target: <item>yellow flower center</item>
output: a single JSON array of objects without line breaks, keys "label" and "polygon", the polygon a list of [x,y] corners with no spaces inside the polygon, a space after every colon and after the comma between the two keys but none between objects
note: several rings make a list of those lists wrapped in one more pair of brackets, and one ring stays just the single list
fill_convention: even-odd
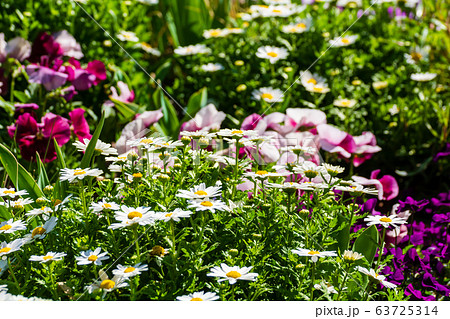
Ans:
[{"label": "yellow flower center", "polygon": [[153,143],[153,140],[151,139],[144,139],[139,143],[145,144],[149,144]]},{"label": "yellow flower center", "polygon": [[44,260],[46,261],[53,258],[53,256],[44,256],[43,259]]},{"label": "yellow flower center", "polygon": [[316,251],[311,251],[307,253],[310,255],[317,255],[321,253],[317,251]]},{"label": "yellow flower center", "polygon": [[32,232],[32,238],[33,238],[37,235],[43,235],[46,231],[46,229],[42,227],[36,227]]},{"label": "yellow flower center", "polygon": [[74,175],[76,176],[86,174],[86,171],[84,170],[75,170],[73,174]]},{"label": "yellow flower center", "polygon": [[315,85],[316,83],[317,85],[317,81],[313,78],[312,78],[308,80],[307,83],[311,83]]},{"label": "yellow flower center", "polygon": [[420,61],[422,58],[423,57],[422,54],[421,54],[417,52],[412,52],[411,54],[411,58],[416,61]]},{"label": "yellow flower center", "polygon": [[58,199],[55,199],[54,204],[54,206],[56,206],[62,203],[62,201]]},{"label": "yellow flower center", "polygon": [[151,49],[152,47],[152,46],[144,42],[142,42],[141,45],[143,48]]},{"label": "yellow flower center", "polygon": [[275,13],[281,13],[282,11],[278,9],[273,9],[272,12]]},{"label": "yellow flower center", "polygon": [[12,226],[7,224],[5,225],[1,227],[0,226],[0,231],[6,231],[12,228]]},{"label": "yellow flower center", "polygon": [[243,134],[243,131],[241,130],[235,130],[231,131],[231,134]]},{"label": "yellow flower center", "polygon": [[315,87],[312,89],[316,92],[322,92],[323,90],[323,88],[321,87]]},{"label": "yellow flower center", "polygon": [[3,247],[5,248],[0,249],[0,253],[7,253],[13,248],[7,247]]},{"label": "yellow flower center", "polygon": [[212,37],[216,37],[221,35],[221,32],[216,30],[212,31],[210,33],[211,38]]},{"label": "yellow flower center", "polygon": [[264,170],[259,170],[261,171],[258,171],[254,174],[260,175],[264,175],[268,174],[268,172]]},{"label": "yellow flower center", "polygon": [[268,52],[267,55],[271,57],[276,57],[279,55],[275,52]]},{"label": "yellow flower center", "polygon": [[387,222],[388,223],[392,222],[392,219],[391,219],[387,217],[384,217],[380,218],[380,221],[383,222]]},{"label": "yellow flower center", "polygon": [[208,195],[207,192],[203,191],[204,190],[200,190],[194,193],[195,194],[201,196],[207,196]]},{"label": "yellow flower center", "polygon": [[115,282],[111,280],[107,279],[108,280],[103,280],[100,285],[100,288],[103,289],[113,289],[115,286]]},{"label": "yellow flower center", "polygon": [[161,246],[157,245],[153,247],[150,253],[151,255],[162,256],[165,254],[165,249]]},{"label": "yellow flower center", "polygon": [[94,255],[92,255],[88,257],[88,261],[95,262],[98,258],[98,256]]},{"label": "yellow flower center", "polygon": [[169,213],[164,216],[166,217],[170,217],[174,214],[173,213]]},{"label": "yellow flower center", "polygon": [[12,190],[6,190],[2,193],[7,194],[15,194],[16,192]]},{"label": "yellow flower center", "polygon": [[287,30],[290,32],[296,32],[297,30],[297,28],[296,27],[292,27]]},{"label": "yellow flower center", "polygon": [[143,177],[142,173],[135,173],[131,175],[134,177],[132,178],[142,178]]},{"label": "yellow flower center", "polygon": [[205,201],[201,202],[201,204],[202,206],[211,207],[213,206],[213,203],[209,201]]},{"label": "yellow flower center", "polygon": [[107,203],[106,203],[102,206],[105,208],[110,208],[113,206],[111,204]]},{"label": "yellow flower center", "polygon": [[203,301],[203,299],[201,298],[193,298],[189,301]]},{"label": "yellow flower center", "polygon": [[94,149],[96,152],[101,153],[104,151],[101,149]]},{"label": "yellow flower center", "polygon": [[350,101],[346,100],[342,101],[341,100],[341,105],[345,106],[349,106],[350,105]]},{"label": "yellow flower center", "polygon": [[341,41],[342,43],[347,44],[350,42],[349,39],[345,38],[342,38]]},{"label": "yellow flower center", "polygon": [[266,99],[273,99],[273,95],[269,93],[263,93],[261,96],[261,98]]},{"label": "yellow flower center", "polygon": [[132,211],[134,212],[130,212],[127,217],[129,218],[127,219],[132,219],[138,217],[138,218],[142,218],[143,215],[141,215],[143,214],[137,211]]},{"label": "yellow flower center", "polygon": [[306,25],[303,23],[298,23],[296,26],[299,28],[306,29]]},{"label": "yellow flower center", "polygon": [[239,272],[235,271],[231,271],[227,273],[226,276],[229,277],[236,279],[242,276],[241,275]]},{"label": "yellow flower center", "polygon": [[46,206],[42,206],[41,209],[43,212],[46,208]]},{"label": "yellow flower center", "polygon": [[125,269],[124,272],[125,273],[129,273],[135,271],[135,268],[133,267],[129,267]]}]

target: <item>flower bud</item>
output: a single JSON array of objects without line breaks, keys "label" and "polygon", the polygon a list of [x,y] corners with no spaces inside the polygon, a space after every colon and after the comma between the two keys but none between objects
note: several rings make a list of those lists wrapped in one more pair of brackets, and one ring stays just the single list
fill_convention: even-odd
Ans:
[{"label": "flower bud", "polygon": [[183,136],[181,139],[181,142],[186,146],[190,144],[191,140],[191,138],[187,136]]},{"label": "flower bud", "polygon": [[53,191],[53,186],[49,185],[47,185],[43,190],[44,194],[49,195],[51,195]]},{"label": "flower bud", "polygon": [[229,254],[233,257],[235,257],[239,254],[239,250],[235,249],[230,249],[228,250]]},{"label": "flower bud", "polygon": [[245,91],[247,88],[247,86],[245,84],[241,84],[237,86],[236,91],[239,92]]},{"label": "flower bud", "polygon": [[36,199],[36,204],[38,204],[40,206],[45,206],[47,202],[48,201],[44,198],[40,197]]},{"label": "flower bud", "polygon": [[134,161],[138,159],[138,154],[134,151],[130,151],[132,152],[129,152],[127,156],[127,160],[132,161]]},{"label": "flower bud", "polygon": [[236,60],[234,63],[235,66],[243,66],[244,65],[244,61],[242,60]]}]

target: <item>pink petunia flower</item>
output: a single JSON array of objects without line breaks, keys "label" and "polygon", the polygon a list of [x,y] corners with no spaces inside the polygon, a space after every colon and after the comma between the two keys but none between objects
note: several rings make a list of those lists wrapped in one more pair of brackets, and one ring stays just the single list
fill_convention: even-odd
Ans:
[{"label": "pink petunia flower", "polygon": [[[112,93],[112,95],[110,95],[110,98],[124,103],[130,103],[134,101],[135,95],[133,90],[130,90],[127,84],[121,81],[117,81],[117,85],[120,91],[120,95],[118,94],[116,89],[115,87],[111,87],[110,89]],[[104,105],[110,106],[114,106],[114,103],[109,100],[104,103]]]},{"label": "pink petunia flower", "polygon": [[317,126],[317,131],[320,138],[320,144],[322,149],[331,153],[338,153],[342,157],[346,158],[350,158],[352,154],[356,151],[356,144],[353,137],[349,134],[334,127],[330,125],[326,124],[321,124]]},{"label": "pink petunia flower", "polygon": [[356,146],[354,161],[353,162],[355,167],[357,167],[367,160],[371,158],[375,153],[381,151],[381,147],[376,145],[376,138],[374,134],[370,132],[364,132],[359,136],[354,136],[353,138],[355,142]]},{"label": "pink petunia flower", "polygon": [[377,177],[380,171],[379,168],[378,170],[372,171],[369,180],[363,177],[357,176],[353,176],[352,179],[358,183],[362,185],[374,185],[378,192],[378,200],[390,200],[394,198],[398,195],[399,191],[399,187],[397,181],[393,176],[389,175],[385,175],[378,179]]},{"label": "pink petunia flower", "polygon": [[70,112],[69,113],[70,118],[72,123],[71,128],[79,140],[82,141],[86,138],[90,140],[93,137],[91,136],[89,126],[84,116],[85,110],[81,108],[77,108]]},{"label": "pink petunia flower", "polygon": [[26,67],[26,71],[29,76],[29,82],[41,84],[48,90],[46,91],[51,91],[64,85],[68,79],[68,75],[64,73],[56,71],[50,68],[44,66],[34,65],[29,65]]},{"label": "pink petunia flower", "polygon": [[65,30],[64,30],[57,32],[52,35],[55,42],[59,44],[63,52],[63,55],[66,56],[72,57],[77,59],[81,59],[84,56],[81,50],[80,44],[78,43],[77,42],[73,36]]},{"label": "pink petunia flower", "polygon": [[225,119],[226,115],[225,113],[217,110],[213,104],[208,104],[199,111],[197,113],[194,118],[182,124],[181,131],[195,131],[202,130],[206,131],[213,130],[218,130],[223,120]]}]

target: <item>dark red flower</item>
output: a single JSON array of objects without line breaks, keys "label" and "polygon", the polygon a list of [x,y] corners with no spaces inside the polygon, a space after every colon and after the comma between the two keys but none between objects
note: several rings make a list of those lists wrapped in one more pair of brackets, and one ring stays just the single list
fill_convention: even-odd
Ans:
[{"label": "dark red flower", "polygon": [[84,116],[85,110],[80,108],[77,108],[70,112],[69,115],[71,119],[72,123],[71,128],[80,141],[83,141],[84,137],[90,140],[93,137],[91,136],[89,126]]}]

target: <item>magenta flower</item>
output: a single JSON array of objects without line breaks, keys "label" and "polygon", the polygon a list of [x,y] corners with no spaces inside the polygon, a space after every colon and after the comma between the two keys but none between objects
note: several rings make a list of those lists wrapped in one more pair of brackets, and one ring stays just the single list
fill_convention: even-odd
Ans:
[{"label": "magenta flower", "polygon": [[320,138],[320,144],[322,149],[331,153],[338,153],[342,157],[346,158],[350,158],[352,154],[356,151],[356,144],[353,137],[349,134],[327,124],[321,124],[317,126],[317,131]]},{"label": "magenta flower", "polygon": [[293,120],[289,118],[284,114],[279,112],[275,112],[265,116],[264,119],[267,125],[267,129],[271,129],[277,132],[282,135],[286,135],[287,134],[295,131],[296,122]]},{"label": "magenta flower", "polygon": [[70,58],[69,61],[70,65],[60,68],[60,71],[67,73],[68,77],[68,81],[70,81],[76,90],[82,91],[83,90],[87,90],[93,86],[98,84],[102,80],[106,79],[106,71],[103,63],[96,60],[88,63],[88,65],[85,69],[81,67],[80,62],[73,58]]},{"label": "magenta flower", "polygon": [[397,181],[393,176],[389,175],[385,175],[377,180],[378,173],[379,175],[380,169],[371,172],[370,179],[367,179],[363,177],[357,176],[353,176],[352,179],[357,182],[363,185],[374,185],[378,191],[378,200],[390,200],[394,198],[398,195],[399,191],[399,187]]},{"label": "magenta flower", "polygon": [[70,112],[69,113],[70,118],[72,123],[71,128],[79,140],[82,141],[86,138],[90,140],[93,137],[91,136],[89,126],[84,116],[85,110],[81,108],[77,108]]},{"label": "magenta flower", "polygon": [[92,60],[94,61],[89,62],[86,69],[88,72],[96,77],[94,84],[95,85],[99,84],[101,81],[106,80],[107,76],[106,74],[106,70],[105,66],[103,62],[96,60]]},{"label": "magenta flower", "polygon": [[357,167],[367,160],[371,158],[374,153],[381,151],[380,147],[376,145],[376,138],[374,134],[370,132],[364,132],[359,136],[354,136],[353,138],[355,142],[356,146],[354,161],[353,162],[355,167]]},{"label": "magenta flower", "polygon": [[410,300],[415,301],[420,301],[418,300],[427,301],[435,301],[435,297],[431,295],[430,296],[422,295],[422,293],[420,290],[416,290],[411,283],[406,287],[405,294],[407,296],[411,296],[410,299]]},{"label": "magenta flower", "polygon": [[35,115],[33,111],[39,109],[39,106],[37,104],[33,103],[28,103],[30,104],[15,104],[15,117],[17,117],[22,114],[26,113],[30,113],[33,115]]},{"label": "magenta flower", "polygon": [[48,56],[49,60],[54,60],[55,58],[63,56],[64,51],[60,44],[56,42],[52,36],[45,32],[43,32],[36,38],[32,46],[31,54],[28,60],[33,63],[40,63],[42,56]]},{"label": "magenta flower", "polygon": [[442,157],[446,157],[450,156],[450,143],[446,143],[446,149],[444,150],[445,151],[439,152],[434,156],[433,161],[438,161],[438,159]]},{"label": "magenta flower", "polygon": [[195,131],[202,130],[206,131],[213,130],[218,130],[223,120],[225,119],[226,115],[225,113],[217,110],[213,104],[209,104],[204,107],[198,111],[194,118],[182,124],[181,131]]},{"label": "magenta flower", "polygon": [[35,160],[37,151],[44,162],[49,162],[56,159],[56,152],[54,147],[53,138],[61,146],[68,142],[70,138],[70,127],[68,121],[60,116],[48,112],[41,120],[43,122],[39,123],[28,112],[19,116],[14,126],[8,128],[8,132],[13,139],[14,135],[19,146],[22,157],[28,161]]},{"label": "magenta flower", "polygon": [[267,124],[265,120],[259,115],[255,113],[254,113],[246,117],[242,123],[241,128],[243,130],[254,130],[258,132],[258,134],[262,134],[267,128]]},{"label": "magenta flower", "polygon": [[48,90],[46,91],[51,91],[64,85],[68,79],[68,75],[64,73],[56,71],[44,66],[34,65],[29,65],[26,67],[26,71],[29,76],[29,82],[41,84]]},{"label": "magenta flower", "polygon": [[323,111],[311,109],[297,108],[290,108],[286,110],[287,122],[294,124],[295,130],[309,130],[321,124],[326,124],[326,115]]}]

